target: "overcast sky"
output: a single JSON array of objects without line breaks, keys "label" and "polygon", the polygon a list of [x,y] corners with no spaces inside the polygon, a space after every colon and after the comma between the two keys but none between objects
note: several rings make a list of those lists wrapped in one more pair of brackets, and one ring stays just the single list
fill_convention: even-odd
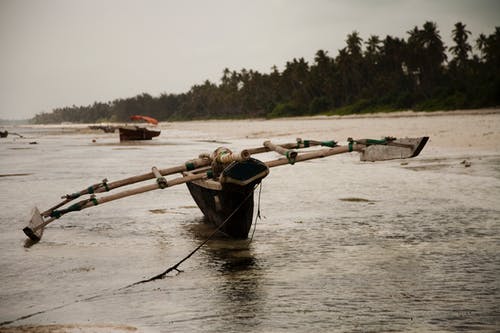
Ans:
[{"label": "overcast sky", "polygon": [[28,119],[41,112],[50,112],[54,108],[75,105],[87,105],[97,101],[105,102],[137,95],[145,92],[155,96],[165,93],[187,92],[192,85],[208,80],[218,84],[224,68],[238,71],[244,68],[268,73],[274,64],[281,70],[285,62],[302,56],[311,64],[317,50],[324,49],[333,57],[345,46],[346,35],[356,30],[365,41],[371,35],[402,37],[407,38],[407,31],[430,20],[436,23],[446,45],[451,47],[451,31],[456,22],[462,21],[472,33],[473,41],[480,33],[491,34],[500,23],[500,0],[228,0],[0,0],[0,119]]}]

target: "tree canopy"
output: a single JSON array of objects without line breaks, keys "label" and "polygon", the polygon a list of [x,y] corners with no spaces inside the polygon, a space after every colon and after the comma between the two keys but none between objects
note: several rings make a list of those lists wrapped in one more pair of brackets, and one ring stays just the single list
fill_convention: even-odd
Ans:
[{"label": "tree canopy", "polygon": [[[207,81],[193,85],[188,92],[177,94],[164,94],[154,97],[146,93],[109,102],[96,102],[91,105],[56,108],[50,112],[37,114],[32,120],[33,124],[69,122],[82,123],[128,121],[131,115],[142,114],[166,121],[203,119],[277,117],[323,114],[342,114],[410,109],[417,110],[441,110],[498,106],[500,101],[500,26],[489,36],[481,34],[473,46],[469,41],[470,32],[462,22],[457,22],[451,33],[454,44],[448,48],[443,42],[436,23],[428,21],[421,27],[416,26],[407,32],[407,39],[387,36],[383,39],[373,34],[364,42],[356,30],[346,36],[346,46],[331,58],[326,50],[318,50],[315,54],[314,61],[310,64],[303,58],[289,60],[281,73],[275,65],[269,73],[260,73],[250,69],[232,70],[225,68],[219,83]],[[448,62],[447,48],[451,57]]]}]

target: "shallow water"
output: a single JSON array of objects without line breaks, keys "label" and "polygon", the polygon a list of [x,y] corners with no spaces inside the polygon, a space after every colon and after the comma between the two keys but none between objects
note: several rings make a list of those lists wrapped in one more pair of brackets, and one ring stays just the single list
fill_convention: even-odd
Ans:
[{"label": "shallow water", "polygon": [[[386,124],[375,130],[363,119],[329,120],[279,120],[267,122],[224,122],[164,124],[161,136],[150,142],[120,144],[116,134],[39,127],[15,129],[27,138],[0,140],[0,201],[3,214],[0,218],[0,322],[14,321],[3,328],[22,325],[75,325],[79,332],[96,332],[102,326],[117,330],[134,327],[143,332],[311,332],[497,331],[500,326],[500,259],[500,151],[480,142],[498,134],[500,116],[494,116],[484,125],[485,116],[457,117],[453,116],[373,120],[372,124]],[[111,181],[151,171],[152,165],[161,168],[177,165],[223,144],[234,150],[259,146],[265,138],[281,143],[293,141],[296,136],[323,140],[326,129],[343,134],[349,127],[357,133],[365,126],[369,136],[392,127],[411,135],[432,128],[431,140],[420,156],[412,160],[363,163],[355,153],[274,168],[263,182],[260,203],[262,219],[258,220],[252,241],[235,241],[218,236],[180,266],[182,273],[171,273],[163,280],[122,288],[155,275],[182,259],[211,233],[184,185],[156,191],[66,215],[46,228],[42,241],[34,245],[27,243],[21,229],[27,224],[32,205],[44,210],[59,201],[59,196],[80,190],[105,178]],[[475,147],[449,140],[454,131],[463,138],[478,136]],[[214,130],[230,124],[225,136]],[[269,152],[262,159],[277,157]],[[464,159],[472,164],[465,168]]]}]

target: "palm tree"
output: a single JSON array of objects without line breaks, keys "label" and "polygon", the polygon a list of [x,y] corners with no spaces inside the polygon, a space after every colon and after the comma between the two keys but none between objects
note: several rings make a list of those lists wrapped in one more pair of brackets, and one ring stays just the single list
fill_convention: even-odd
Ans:
[{"label": "palm tree", "polygon": [[299,108],[305,108],[309,104],[312,94],[310,87],[310,77],[309,64],[302,58],[297,59],[295,57],[292,62],[287,62],[284,70],[282,76],[285,89],[288,91],[289,101]]},{"label": "palm tree", "polygon": [[381,41],[379,37],[375,35],[371,35],[367,41],[365,42],[366,46],[366,50],[365,55],[367,57],[372,58],[379,55],[381,50]]},{"label": "palm tree", "polygon": [[457,22],[454,29],[452,31],[453,40],[457,45],[450,47],[450,51],[456,56],[453,60],[454,64],[459,68],[464,66],[468,60],[468,56],[472,49],[471,45],[467,42],[468,36],[472,33],[466,29],[466,25],[462,24],[461,22]]},{"label": "palm tree", "polygon": [[480,35],[476,43],[477,48],[481,51],[482,55],[482,59],[487,63],[493,65],[497,65],[500,60],[500,27],[496,27],[494,33],[486,37],[484,34]]},{"label": "palm tree", "polygon": [[355,100],[358,90],[358,79],[359,75],[356,75],[357,71],[357,66],[354,65],[352,58],[346,48],[342,48],[344,49],[339,50],[339,53],[335,59],[335,63],[337,70],[337,75],[336,86],[337,94],[341,94],[338,99],[341,105],[346,105],[351,103]]},{"label": "palm tree", "polygon": [[482,57],[483,59],[485,58],[487,41],[487,37],[482,33],[481,33],[476,41],[476,48],[482,53]]},{"label": "palm tree", "polygon": [[318,50],[315,55],[315,62],[313,66],[311,66],[311,84],[315,95],[329,95],[331,92],[332,79],[334,68],[333,59],[328,56],[328,52],[323,50]]},{"label": "palm tree", "polygon": [[347,51],[351,56],[356,58],[360,58],[362,54],[361,50],[362,44],[362,39],[357,31],[353,31],[352,33],[347,35],[346,44],[347,42]]},{"label": "palm tree", "polygon": [[437,84],[443,72],[443,64],[447,58],[445,52],[446,48],[437,29],[437,25],[433,22],[428,21],[423,24],[423,29],[421,30],[416,27],[412,30],[408,32],[410,36],[408,40],[409,53],[408,62],[409,70],[413,73],[419,73],[419,81],[422,87],[422,92],[426,94],[430,93]]}]

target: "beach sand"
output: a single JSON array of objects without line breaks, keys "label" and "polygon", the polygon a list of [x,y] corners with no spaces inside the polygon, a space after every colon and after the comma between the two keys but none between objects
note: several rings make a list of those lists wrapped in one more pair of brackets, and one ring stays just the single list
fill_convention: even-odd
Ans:
[{"label": "beach sand", "polygon": [[416,112],[412,111],[345,116],[323,116],[273,119],[269,120],[223,120],[164,123],[165,128],[173,127],[200,133],[209,133],[211,138],[215,140],[270,138],[278,140],[282,137],[288,139],[297,137],[308,138],[330,138],[341,142],[350,137],[355,139],[366,138],[380,138],[388,135],[398,137],[429,136],[431,145],[435,147],[446,148],[460,148],[499,151],[498,143],[500,139],[500,109],[483,109],[479,110],[465,110],[433,112]]}]

